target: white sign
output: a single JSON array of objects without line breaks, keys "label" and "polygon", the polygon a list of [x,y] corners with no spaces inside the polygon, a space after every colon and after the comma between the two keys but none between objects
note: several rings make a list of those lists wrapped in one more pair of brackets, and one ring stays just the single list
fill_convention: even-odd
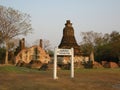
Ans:
[{"label": "white sign", "polygon": [[57,55],[71,55],[71,78],[74,78],[74,61],[73,60],[74,56],[74,52],[73,48],[69,49],[61,49],[55,48],[54,59],[54,64],[53,77],[54,79],[58,79],[57,74]]},{"label": "white sign", "polygon": [[72,54],[72,50],[70,49],[57,49],[56,53],[57,51],[57,55],[71,55]]}]

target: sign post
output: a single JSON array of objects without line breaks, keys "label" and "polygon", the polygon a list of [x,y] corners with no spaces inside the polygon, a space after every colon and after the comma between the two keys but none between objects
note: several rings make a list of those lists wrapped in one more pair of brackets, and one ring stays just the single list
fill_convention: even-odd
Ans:
[{"label": "sign post", "polygon": [[54,67],[53,71],[54,69],[53,73],[54,71],[53,75],[54,79],[58,79],[57,74],[57,55],[56,54],[57,48],[55,48],[54,59]]},{"label": "sign post", "polygon": [[71,49],[71,53],[72,51],[71,58],[71,78],[74,78],[74,51],[72,47]]},{"label": "sign post", "polygon": [[54,59],[54,63],[53,76],[54,79],[58,79],[57,74],[57,55],[71,55],[71,62],[70,60],[71,66],[71,78],[74,78],[74,59],[73,61],[74,57],[74,52],[73,48],[69,49],[61,49],[55,48]]}]

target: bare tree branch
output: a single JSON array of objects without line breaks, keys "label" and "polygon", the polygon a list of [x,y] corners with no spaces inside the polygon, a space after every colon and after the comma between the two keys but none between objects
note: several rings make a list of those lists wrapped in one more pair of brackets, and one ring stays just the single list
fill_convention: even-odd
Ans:
[{"label": "bare tree branch", "polygon": [[[30,21],[30,17],[29,15],[25,13],[21,13],[20,11],[16,10],[15,10],[12,8],[7,8],[3,6],[0,6],[0,40],[2,40],[2,42],[6,44],[6,51],[8,51],[9,47],[8,46],[10,40],[15,37],[19,35],[27,35],[27,34],[32,32],[32,29]],[[7,53],[9,52],[5,52]]]}]

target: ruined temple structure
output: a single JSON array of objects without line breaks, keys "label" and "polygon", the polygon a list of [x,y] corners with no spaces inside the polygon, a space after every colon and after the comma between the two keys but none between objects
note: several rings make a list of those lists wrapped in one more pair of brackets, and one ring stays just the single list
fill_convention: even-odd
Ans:
[{"label": "ruined temple structure", "polygon": [[[68,21],[67,19],[65,26],[63,30],[63,36],[61,41],[58,47],[58,48],[67,49],[74,48],[74,62],[79,64],[80,63],[84,61],[86,61],[86,63],[89,59],[89,57],[87,56],[83,56],[81,52],[80,47],[77,43],[74,35],[74,27],[73,29],[72,24],[69,19]],[[70,61],[70,57],[68,56],[64,56],[60,58],[62,59],[60,61],[64,64],[68,64]]]},{"label": "ruined temple structure", "polygon": [[50,60],[50,58],[49,54],[45,53],[47,52],[42,48],[42,39],[40,39],[40,44],[39,45],[35,45],[31,47],[27,48],[26,46],[25,48],[25,41],[24,37],[21,41],[20,39],[19,46],[19,51],[17,55],[16,56],[15,62],[16,64],[21,61],[25,63],[29,63],[32,61],[30,60],[36,61],[40,61],[42,63],[48,63]]},{"label": "ruined temple structure", "polygon": [[60,45],[58,47],[63,49],[67,49],[74,48],[74,53],[75,55],[79,55],[80,57],[81,54],[80,47],[77,43],[74,35],[74,30],[72,26],[72,22],[71,24],[70,20],[67,20],[65,26],[65,28],[63,30],[63,35]]}]

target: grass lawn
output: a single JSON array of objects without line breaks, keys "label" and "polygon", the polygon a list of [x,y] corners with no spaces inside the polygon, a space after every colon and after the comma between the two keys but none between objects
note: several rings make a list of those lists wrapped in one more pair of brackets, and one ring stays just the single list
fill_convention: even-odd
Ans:
[{"label": "grass lawn", "polygon": [[70,71],[68,70],[58,70],[58,77],[60,77],[56,80],[53,80],[53,70],[44,71],[40,71],[36,69],[30,69],[23,67],[18,67],[12,66],[8,65],[10,66],[0,66],[0,90],[120,90],[120,68],[114,69],[106,69],[102,68],[98,69],[76,69],[75,72],[75,78],[73,79],[70,78]]}]

